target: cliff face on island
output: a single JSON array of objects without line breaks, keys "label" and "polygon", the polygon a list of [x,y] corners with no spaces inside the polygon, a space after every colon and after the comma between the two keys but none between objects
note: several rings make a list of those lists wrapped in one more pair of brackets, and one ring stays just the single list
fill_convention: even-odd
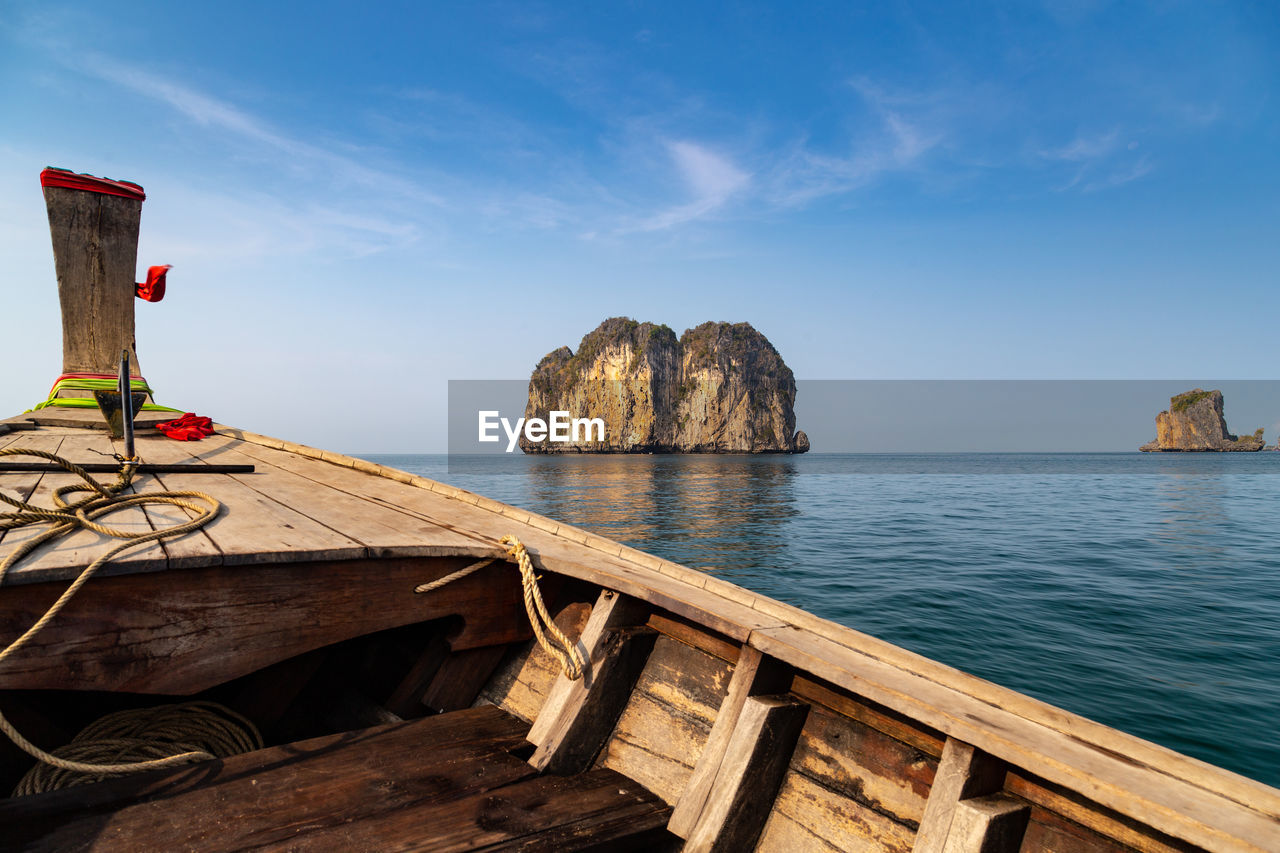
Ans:
[{"label": "cliff face on island", "polygon": [[1258,451],[1264,447],[1261,429],[1255,435],[1240,438],[1228,432],[1224,414],[1223,396],[1219,390],[1207,391],[1198,388],[1170,398],[1170,409],[1158,413],[1156,418],[1157,436],[1155,440],[1140,447],[1141,451],[1173,452]]},{"label": "cliff face on island", "polygon": [[543,357],[531,376],[525,417],[547,419],[551,411],[564,411],[574,418],[601,418],[606,426],[604,441],[587,440],[586,431],[570,442],[531,441],[522,436],[519,446],[527,453],[595,452],[602,453],[672,452],[685,453],[771,453],[806,452],[810,446],[806,435],[795,431],[794,405],[796,390],[793,374],[767,339],[748,324],[706,323],[685,332],[678,340],[670,327],[612,317],[583,338],[576,353],[564,346]]}]

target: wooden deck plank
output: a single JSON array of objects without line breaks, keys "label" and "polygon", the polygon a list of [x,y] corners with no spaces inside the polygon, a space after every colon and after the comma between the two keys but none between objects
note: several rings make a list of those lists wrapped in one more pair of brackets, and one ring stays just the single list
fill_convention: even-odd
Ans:
[{"label": "wooden deck plank", "polygon": [[[160,541],[167,557],[170,569],[223,564],[221,552],[202,528],[180,537]],[[153,432],[142,432],[135,442],[135,451],[145,462],[193,463],[191,447],[197,443],[175,442]],[[154,529],[163,529],[179,525],[196,516],[196,512],[172,505],[153,504],[142,506]],[[155,475],[143,474],[135,479],[135,490],[148,491],[166,491],[164,483]],[[154,448],[164,447],[165,453],[156,454]],[[218,478],[204,475],[212,485]],[[113,441],[119,450],[122,441]]]},{"label": "wooden deck plank", "polygon": [[[12,472],[0,474],[0,491],[4,491],[8,496],[26,501],[30,499],[44,476],[44,472]],[[0,437],[1,447],[21,447],[53,453],[57,453],[64,435],[44,435],[25,432],[12,432]],[[39,461],[33,457],[10,456],[6,459],[24,461]],[[12,505],[4,504],[0,512],[8,512],[17,510]],[[5,537],[14,531],[0,530],[0,543],[4,542]],[[9,552],[0,550],[0,554]]]},{"label": "wooden deck plank", "polygon": [[473,547],[491,548],[494,538],[490,533],[479,534],[456,527],[449,516],[439,517],[431,512],[432,508],[440,506],[439,501],[421,500],[432,494],[423,489],[327,462],[247,442],[239,441],[234,446],[237,451],[253,459],[292,473],[311,482],[355,497],[404,517],[403,525],[415,521],[428,525],[423,529],[434,535],[452,534]]},{"label": "wooden deck plank", "polygon": [[[507,751],[522,745],[525,725],[490,705],[482,708],[319,738],[192,766],[5,802],[0,808],[7,848],[34,851],[134,851],[142,841],[151,849],[215,850],[291,848],[325,849],[323,839],[351,824],[371,824],[403,810],[418,810],[488,792],[535,775],[527,764]],[[397,828],[405,841],[432,833],[431,823]]]},{"label": "wooden deck plank", "polygon": [[600,769],[568,777],[540,776],[456,800],[403,808],[380,815],[377,820],[355,821],[310,833],[289,844],[264,849],[325,852],[337,850],[415,851],[419,853],[454,853],[458,851],[511,851],[554,853],[589,850],[604,853],[669,849],[670,836],[664,831],[669,809],[662,801],[631,780],[613,771]]},{"label": "wooden deck plank", "polygon": [[[336,560],[360,558],[368,553],[364,545],[310,518],[304,513],[264,496],[230,475],[166,474],[154,477],[165,490],[199,490],[213,495],[227,506],[222,515],[203,529],[220,553],[220,564],[232,565],[314,560]],[[160,437],[150,437],[138,440],[138,452],[143,458],[157,462],[186,462],[196,458],[209,459],[215,447],[201,449]],[[196,555],[176,549],[190,566],[199,564]],[[207,565],[216,563],[211,554]]]},{"label": "wooden deck plank", "polygon": [[[340,475],[355,475],[360,479],[370,479],[366,475],[278,451],[253,455],[243,452],[251,446],[227,437],[215,436],[201,442],[189,444],[182,449],[190,453],[193,461],[209,464],[253,464],[256,470],[251,474],[228,475],[232,479],[285,506],[303,513],[313,520],[364,545],[369,556],[433,556],[457,553],[459,549],[474,545],[474,540],[449,531],[418,516],[338,487],[334,482],[316,478],[324,472],[313,472],[317,477],[309,477],[295,469],[317,464]],[[175,452],[149,439],[145,447],[149,461],[165,461]],[[170,445],[186,443],[166,442]]]},{"label": "wooden deck plank", "polygon": [[1032,721],[997,709],[955,688],[928,679],[797,628],[764,629],[753,634],[750,643],[759,650],[979,748],[1018,767],[1034,768],[1038,775],[1076,791],[1106,807],[1141,818],[1155,829],[1212,850],[1263,853],[1280,835],[1280,821],[1234,801],[1146,767],[1127,756],[1104,751]]},{"label": "wooden deck plank", "polygon": [[[55,541],[42,545],[11,572],[11,580],[26,582],[29,578],[44,573],[85,567],[99,555],[123,540],[81,528]],[[159,543],[151,542],[126,551],[116,556],[98,572],[102,575],[162,571],[167,568],[167,558]],[[106,432],[83,432],[61,436],[56,453],[71,461],[108,461],[115,451]],[[94,519],[103,525],[129,532],[150,532],[152,528],[142,507],[127,507]],[[54,507],[53,492],[60,487],[84,482],[81,478],[68,472],[46,472],[40,480],[29,500],[36,505]],[[0,559],[50,528],[42,524],[11,531],[0,544]],[[96,475],[95,479],[107,486],[114,481],[114,475]],[[83,494],[67,496],[73,502]],[[39,432],[32,432],[33,439],[39,437]]]}]

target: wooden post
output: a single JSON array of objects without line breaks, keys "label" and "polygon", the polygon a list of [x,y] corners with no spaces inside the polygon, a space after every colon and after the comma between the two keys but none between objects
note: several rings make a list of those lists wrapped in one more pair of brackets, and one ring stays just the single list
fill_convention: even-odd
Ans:
[{"label": "wooden post", "polygon": [[962,801],[969,801],[999,792],[1003,785],[1006,765],[993,757],[955,738],[947,738],[913,848],[913,853],[947,853],[958,848],[948,841]]},{"label": "wooden post", "polygon": [[135,198],[115,193],[121,184],[77,175],[81,187],[47,185],[43,188],[49,219],[61,307],[63,331],[63,373],[101,373],[114,375],[118,370],[121,350],[130,350],[133,374],[140,377],[135,340],[134,303],[136,289],[135,278],[142,200],[142,188],[136,188]]},{"label": "wooden post", "polygon": [[668,823],[668,830],[679,837],[687,839],[701,817],[731,740],[749,696],[780,693],[788,688],[792,673],[791,669],[748,645],[743,647],[733,673],[726,696],[722,703],[704,748]]},{"label": "wooden post", "polygon": [[945,847],[945,853],[1017,853],[1021,847],[1030,815],[1030,806],[1025,802],[1003,794],[962,800],[957,803]]},{"label": "wooden post", "polygon": [[589,664],[581,680],[571,681],[563,675],[558,676],[527,738],[538,747],[529,761],[535,768],[557,774],[582,772],[588,768],[608,739],[647,661],[657,636],[653,630],[640,626],[649,610],[642,602],[605,589],[597,600],[579,641],[579,649],[585,652]]},{"label": "wooden post", "polygon": [[810,707],[789,696],[751,696],[746,698],[740,719],[734,729],[704,809],[683,848],[686,853],[723,853],[753,849],[772,809],[772,805],[789,767],[794,750]]},{"label": "wooden post", "polygon": [[597,676],[593,662],[602,657],[606,635],[619,628],[643,625],[651,608],[636,599],[606,589],[601,592],[592,608],[587,622],[577,643],[578,650],[587,664],[583,677],[574,682],[562,673],[557,676],[528,735],[528,741],[540,747],[562,737],[581,710]]}]

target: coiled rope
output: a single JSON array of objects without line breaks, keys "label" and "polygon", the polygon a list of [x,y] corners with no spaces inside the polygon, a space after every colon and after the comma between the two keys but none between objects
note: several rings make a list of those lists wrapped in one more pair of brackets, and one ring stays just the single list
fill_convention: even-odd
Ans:
[{"label": "coiled rope", "polygon": [[[0,530],[9,530],[33,524],[52,523],[51,528],[17,547],[0,565],[0,587],[11,568],[40,545],[84,528],[122,541],[90,563],[36,622],[0,652],[0,665],[27,644],[67,605],[81,587],[105,564],[122,551],[155,541],[184,535],[205,526],[221,512],[221,503],[207,493],[196,491],[165,491],[121,496],[130,486],[139,459],[123,460],[115,482],[104,486],[82,468],[53,453],[30,449],[0,448],[0,456],[30,456],[44,459],[81,478],[84,483],[61,486],[53,491],[54,507],[40,507],[0,492],[0,500],[17,508],[15,512],[0,513]],[[1,713],[0,728],[22,751],[55,768],[95,778],[172,766],[215,757],[207,748],[190,748],[180,741],[176,745],[183,752],[150,759],[96,763],[53,755],[28,742]],[[170,504],[192,511],[196,516],[186,522],[158,530],[139,532],[117,529],[94,520],[122,508],[147,504]],[[87,497],[69,503],[64,497],[77,492],[89,492]],[[100,758],[102,753],[73,751],[76,755]]]},{"label": "coiled rope", "polygon": [[[507,558],[516,562],[521,574],[525,608],[536,638],[541,647],[559,661],[563,672],[571,680],[577,680],[582,677],[585,665],[580,653],[576,646],[555,624],[547,610],[537,584],[537,579],[531,558],[525,546],[514,535],[506,535],[499,541],[508,547]],[[498,558],[488,558],[469,565],[458,571],[439,579],[416,587],[414,593],[427,593],[468,576],[481,569],[498,561]]]},{"label": "coiled rope", "polygon": [[52,755],[62,762],[96,768],[92,774],[45,762],[38,763],[24,776],[13,791],[13,796],[24,796],[89,783],[116,773],[144,769],[140,764],[159,766],[213,758],[222,758],[263,748],[263,738],[250,720],[226,707],[213,702],[193,702],[148,708],[129,709],[109,714],[86,727],[69,743],[52,751]]}]

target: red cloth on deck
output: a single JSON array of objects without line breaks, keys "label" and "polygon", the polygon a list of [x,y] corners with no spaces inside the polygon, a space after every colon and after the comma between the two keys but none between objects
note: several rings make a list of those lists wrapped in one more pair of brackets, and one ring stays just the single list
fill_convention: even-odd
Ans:
[{"label": "red cloth on deck", "polygon": [[200,440],[205,437],[213,435],[212,420],[208,417],[199,416],[189,412],[183,414],[180,418],[156,424],[156,429],[161,430],[168,437],[175,440],[186,441]]}]

